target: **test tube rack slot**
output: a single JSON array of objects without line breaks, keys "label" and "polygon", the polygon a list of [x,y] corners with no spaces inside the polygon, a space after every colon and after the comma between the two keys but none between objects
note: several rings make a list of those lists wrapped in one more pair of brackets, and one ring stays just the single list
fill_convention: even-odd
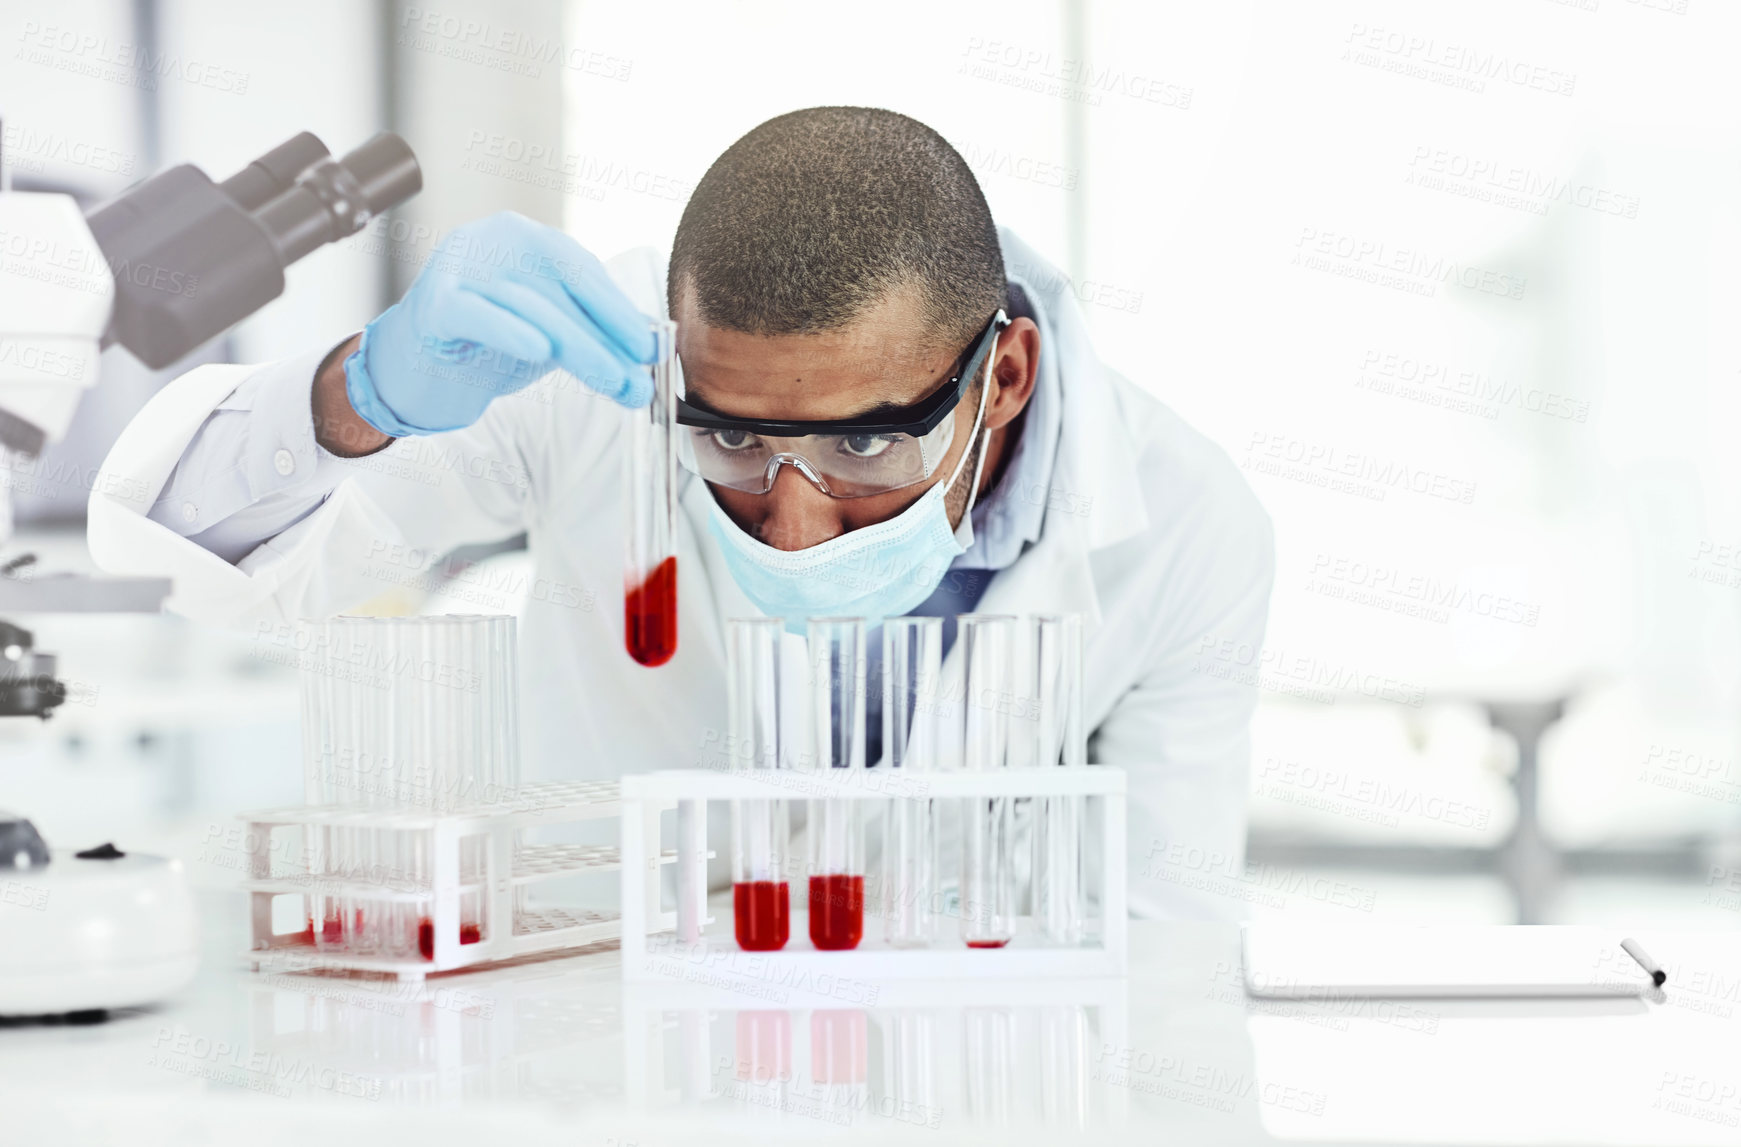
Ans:
[{"label": "test tube rack slot", "polygon": [[[674,931],[666,919],[644,911],[650,883],[643,868],[622,867],[622,964],[625,983],[670,983],[674,969],[753,959],[756,977],[783,983],[808,972],[876,981],[1124,976],[1127,962],[1126,773],[1116,767],[1015,767],[988,771],[950,770],[900,774],[900,770],[708,770],[670,770],[625,777],[621,783],[621,838],[624,848],[639,852],[648,843],[649,810],[677,808],[677,921],[673,936],[649,943],[655,934]],[[1025,917],[1012,944],[998,949],[968,949],[946,922],[933,946],[892,948],[882,944],[869,924],[873,903],[867,894],[865,940],[853,951],[818,951],[809,945],[804,911],[793,903],[789,943],[779,951],[742,952],[727,921],[710,931],[706,909],[707,803],[717,801],[756,800],[948,800],[1086,796],[1097,832],[1098,881],[1088,889],[1098,907],[1096,924],[1079,945],[1046,944]]]},{"label": "test tube rack slot", "polygon": [[[619,938],[625,917],[655,931],[674,929],[678,913],[661,910],[657,878],[636,881],[641,900],[618,911],[540,905],[515,907],[516,894],[532,884],[561,877],[633,870],[644,876],[679,861],[678,849],[659,850],[659,815],[676,804],[636,801],[634,816],[647,818],[632,838],[613,845],[516,843],[520,829],[621,819],[625,811],[616,782],[553,782],[520,786],[510,802],[439,813],[412,809],[370,809],[349,805],[284,807],[240,814],[247,827],[249,870],[242,887],[250,897],[250,959],[254,970],[279,957],[295,957],[289,963],[302,970],[346,970],[389,973],[408,979]],[[315,897],[348,897],[382,903],[407,903],[425,906],[430,924],[430,953],[405,956],[355,952],[341,946],[315,946]],[[428,880],[406,888],[402,879],[326,873],[308,844],[322,829],[360,829],[425,834],[430,862]],[[300,895],[308,931],[274,932],[273,901],[288,895]],[[460,942],[460,895],[482,892],[484,926],[475,942]],[[460,841],[477,836],[487,837],[482,880],[461,880]],[[623,864],[624,855],[640,858],[637,864]]]}]

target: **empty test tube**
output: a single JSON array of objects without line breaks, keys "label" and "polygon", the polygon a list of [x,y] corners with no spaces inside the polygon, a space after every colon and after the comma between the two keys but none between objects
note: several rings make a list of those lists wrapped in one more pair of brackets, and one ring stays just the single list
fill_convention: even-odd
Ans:
[{"label": "empty test tube", "polygon": [[653,396],[647,407],[625,411],[624,489],[625,535],[625,646],[635,661],[650,668],[663,665],[675,654],[677,643],[676,463],[674,430],[676,393],[675,323],[660,321],[653,325],[658,358],[652,368]]},{"label": "empty test tube", "polygon": [[[1082,632],[1080,615],[1041,615],[1031,619],[1028,649],[1031,671],[1028,693],[1032,700],[1030,730],[1036,765],[1078,767],[1087,764],[1082,709]],[[1076,944],[1082,940],[1085,896],[1083,854],[1087,799],[1080,795],[1045,797],[1036,803],[1033,838],[1033,891],[1035,920],[1045,937],[1062,944]]]},{"label": "empty test tube", "polygon": [[[735,936],[740,947],[749,951],[779,950],[789,939],[789,899],[786,860],[789,843],[789,806],[784,800],[738,800],[731,804],[733,901]],[[785,624],[778,618],[740,618],[727,621],[728,743],[732,751],[731,767],[760,770],[784,767],[787,763],[782,740],[782,643]]]},{"label": "empty test tube", "polygon": [[[310,659],[304,674],[305,790],[310,801],[376,811],[404,809],[441,813],[485,803],[518,781],[516,622],[507,616],[440,616],[411,618],[340,617],[307,626]],[[432,864],[426,832],[338,825],[315,835],[320,872],[336,881],[370,884],[371,890],[316,894],[313,927],[317,946],[393,958],[433,955],[432,897],[405,898],[404,894],[431,891]],[[486,938],[486,837],[465,837],[461,845],[460,944]]]},{"label": "empty test tube", "polygon": [[888,618],[882,629],[882,767],[902,770],[909,795],[890,798],[883,839],[882,909],[886,942],[895,947],[925,947],[935,941],[938,887],[936,881],[938,839],[936,802],[919,794],[910,774],[923,775],[938,767],[938,687],[942,655],[942,619],[937,617]]},{"label": "empty test tube", "polygon": [[[814,735],[814,763],[822,770],[856,769],[861,777],[865,764],[866,622],[861,618],[817,618],[807,623],[810,672],[811,725]],[[855,949],[863,935],[864,856],[863,801],[851,799],[821,799],[808,802],[808,918],[811,943],[820,950]]]},{"label": "empty test tube", "polygon": [[[1011,615],[963,614],[958,619],[964,677],[962,766],[970,771],[990,771],[1008,767],[1011,749],[1008,715],[1014,693],[1013,659],[1017,650],[1017,620]],[[996,948],[1006,946],[1015,934],[1015,877],[1011,847],[1011,803],[1008,797],[968,797],[963,813],[962,938],[970,948]]]}]

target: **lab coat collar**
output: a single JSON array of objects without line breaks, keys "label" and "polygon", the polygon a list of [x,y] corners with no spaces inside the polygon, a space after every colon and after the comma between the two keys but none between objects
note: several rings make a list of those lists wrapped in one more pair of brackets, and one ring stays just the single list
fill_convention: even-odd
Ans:
[{"label": "lab coat collar", "polygon": [[1022,286],[1034,307],[1042,333],[1041,370],[1057,374],[1064,407],[1060,443],[1048,493],[1047,526],[1061,518],[1077,519],[1076,537],[1090,549],[1101,549],[1129,539],[1149,527],[1149,517],[1138,479],[1137,448],[1147,424],[1133,426],[1116,393],[1122,380],[1099,360],[1069,278],[1038,254],[1010,229],[999,228],[1007,278]]}]

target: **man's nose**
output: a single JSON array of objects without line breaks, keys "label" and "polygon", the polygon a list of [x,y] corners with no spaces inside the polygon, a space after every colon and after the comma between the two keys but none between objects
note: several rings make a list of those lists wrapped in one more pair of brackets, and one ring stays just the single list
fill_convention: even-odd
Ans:
[{"label": "man's nose", "polygon": [[770,490],[764,495],[767,511],[760,524],[760,540],[773,548],[790,551],[805,549],[821,544],[844,532],[844,527],[836,508],[836,500],[823,493],[792,465],[780,465]]}]

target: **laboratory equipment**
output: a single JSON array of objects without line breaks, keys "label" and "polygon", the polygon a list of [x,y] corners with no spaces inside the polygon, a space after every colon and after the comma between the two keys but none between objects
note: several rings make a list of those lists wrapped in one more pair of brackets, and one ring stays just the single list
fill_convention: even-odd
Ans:
[{"label": "laboratory equipment", "polygon": [[[1034,763],[1041,767],[1086,767],[1086,746],[1082,709],[1082,632],[1080,615],[1041,615],[1031,618],[1026,653],[1030,668],[1028,698],[1023,725]],[[1075,943],[1081,940],[1084,908],[1083,836],[1086,817],[1085,799],[1073,795],[1043,798],[1036,802],[1033,829],[1032,887],[1034,920],[1045,935],[1061,943]]]},{"label": "laboratory equipment", "polygon": [[[64,437],[84,392],[97,381],[100,350],[118,343],[153,369],[167,365],[277,297],[284,290],[284,268],[323,244],[345,237],[421,189],[421,176],[414,157],[401,138],[384,132],[339,161],[311,134],[303,133],[276,147],[219,185],[190,164],[171,168],[128,189],[85,216],[69,194],[14,192],[0,163],[0,234],[13,237],[0,266],[0,457],[10,453],[30,458]],[[198,932],[181,862],[111,849],[102,855],[56,852],[4,886],[42,900],[38,911],[9,906],[0,958],[0,1012],[83,1012],[151,1002],[178,989],[195,973]],[[0,561],[0,610],[29,612],[155,612],[171,591],[169,579],[38,572],[28,552]],[[0,621],[0,716],[47,717],[68,695],[52,654],[35,649],[29,630]],[[0,492],[0,545],[11,537],[10,499]]]},{"label": "laboratory equipment", "polygon": [[[821,771],[843,770],[848,779],[864,777],[865,753],[866,624],[864,618],[820,618],[809,621],[807,629],[813,750],[808,762]],[[808,802],[808,923],[812,945],[824,951],[856,948],[863,936],[864,869],[864,807],[860,801],[825,799]]]},{"label": "laboratory equipment", "polygon": [[86,850],[50,849],[28,819],[0,811],[0,1016],[67,1014],[74,1020],[98,1020],[110,1009],[148,1004],[178,991],[193,979],[198,965],[199,927],[194,903],[179,860],[120,851],[110,843]]},{"label": "laboratory equipment", "polygon": [[661,320],[653,324],[657,358],[652,367],[653,395],[646,408],[625,410],[624,490],[626,523],[625,538],[625,645],[631,656],[643,666],[656,667],[668,662],[677,648],[676,462],[676,443],[673,436],[676,396],[675,323]]},{"label": "laboratory equipment", "polygon": [[[1007,614],[964,614],[958,618],[958,639],[961,645],[963,680],[963,768],[973,772],[997,772],[1010,767],[1011,741],[1009,714],[1016,699],[1017,618]],[[1014,937],[1016,884],[1011,847],[1011,801],[1007,796],[973,797],[962,809],[961,934],[969,948],[1000,948]]]},{"label": "laboratory equipment", "polygon": [[[755,952],[781,949],[789,940],[789,896],[786,860],[789,844],[789,806],[785,800],[735,800],[731,807],[733,904],[735,937],[739,946]],[[782,641],[784,626],[778,618],[729,619],[727,628],[728,735],[733,767],[757,771],[784,769]]]},{"label": "laboratory equipment", "polygon": [[[515,619],[505,616],[436,616],[407,618],[343,617],[303,625],[303,645],[321,659],[319,671],[304,674],[305,797],[315,804],[394,810],[483,805],[518,786],[518,769]],[[318,946],[368,955],[433,958],[435,938],[430,899],[317,896]],[[403,830],[338,827],[316,837],[326,876],[342,879],[364,872],[386,892],[413,895],[430,887],[432,858],[426,842]],[[485,838],[473,834],[460,842],[458,943],[479,943],[487,932],[482,889]]]},{"label": "laboratory equipment", "polygon": [[[408,618],[343,617],[302,625],[306,806],[245,814],[255,964],[271,952],[331,966],[387,971],[408,977],[615,937],[621,917],[598,910],[536,906],[528,892],[539,881],[618,868],[623,846],[527,843],[523,830],[617,817],[617,785],[606,782],[519,783],[515,619],[490,616],[437,616]],[[660,911],[656,890],[637,916],[673,928],[676,914]],[[655,866],[674,857],[641,852],[642,834],[626,846],[634,864]],[[283,920],[282,901],[293,907],[296,919]]]},{"label": "laboratory equipment", "polygon": [[[277,297],[285,288],[284,269],[323,244],[347,237],[422,188],[415,157],[400,137],[383,132],[339,160],[315,137],[303,132],[264,154],[229,179],[217,184],[192,164],[172,167],[127,189],[85,216],[69,194],[11,192],[0,169],[0,232],[15,239],[0,264],[0,452],[32,457],[63,438],[84,392],[97,381],[100,350],[119,344],[151,368],[163,368]],[[172,589],[162,577],[95,577],[72,573],[16,573],[33,559],[27,553],[0,563],[0,610],[41,612],[155,612]],[[45,716],[66,698],[49,656],[9,640],[27,654],[0,670],[0,715]],[[0,544],[10,537],[10,501],[0,496]],[[110,503],[98,498],[91,514],[109,512]]]},{"label": "laboratory equipment", "polygon": [[[657,874],[647,866],[622,865],[622,968],[625,981],[657,983],[669,989],[694,969],[706,967],[709,979],[725,983],[735,969],[748,993],[827,974],[829,983],[955,978],[967,980],[1121,976],[1126,966],[1127,929],[1126,774],[1114,766],[1077,769],[1030,767],[979,771],[945,770],[928,774],[920,784],[872,769],[856,777],[846,769],[812,770],[691,768],[626,775],[621,781],[621,838],[625,854],[641,854],[657,812],[676,805],[679,822],[705,823],[708,802],[778,801],[800,790],[807,798],[882,803],[893,797],[951,802],[1076,794],[1090,797],[1090,834],[1097,851],[1088,903],[1094,911],[1080,945],[1060,945],[1024,933],[1023,942],[991,950],[971,950],[962,941],[921,948],[897,948],[867,941],[854,950],[822,951],[800,943],[746,957],[731,931],[683,923],[673,937],[654,940],[653,935],[672,926],[668,918],[644,907],[658,888]],[[705,898],[707,849],[680,831],[675,834],[678,903]],[[682,960],[659,960],[656,954],[672,943]]]},{"label": "laboratory equipment", "polygon": [[[901,771],[900,776],[922,779],[937,768],[943,619],[937,617],[890,618],[883,624],[881,674],[883,759],[878,767]],[[938,805],[926,797],[897,797],[887,802],[882,845],[881,907],[886,943],[898,947],[922,947],[935,941],[939,890],[936,881],[938,838]]]}]

